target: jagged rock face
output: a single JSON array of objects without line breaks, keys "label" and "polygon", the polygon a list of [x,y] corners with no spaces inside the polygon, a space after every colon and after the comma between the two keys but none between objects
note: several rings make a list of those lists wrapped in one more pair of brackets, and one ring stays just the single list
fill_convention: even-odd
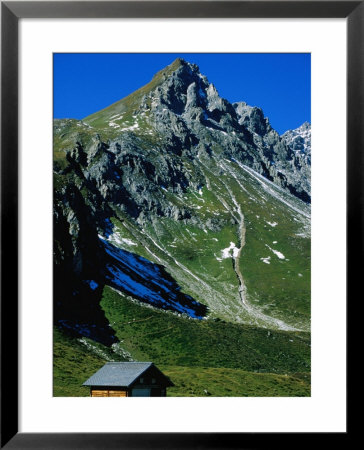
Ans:
[{"label": "jagged rock face", "polygon": [[284,133],[282,136],[286,143],[296,154],[299,153],[304,154],[311,155],[311,126],[307,121],[298,128],[294,130],[290,130]]},{"label": "jagged rock face", "polygon": [[[177,61],[156,76],[153,87],[139,95],[135,94],[133,99],[113,107],[108,114],[106,109],[102,117],[104,124],[115,127],[116,132],[120,127],[112,118],[130,113],[134,117],[144,117],[145,125],[150,127],[159,137],[161,144],[159,148],[161,155],[165,150],[178,156],[187,155],[191,158],[195,158],[197,149],[214,150],[214,157],[226,157],[233,158],[252,168],[269,179],[305,201],[310,202],[310,188],[308,178],[309,168],[303,166],[304,161],[297,159],[296,154],[287,143],[272,127],[260,108],[250,106],[243,102],[232,104],[220,97],[216,89],[199,70],[197,66],[178,59]],[[111,147],[121,145],[125,148],[138,147],[139,143],[129,138],[129,142],[112,142]],[[86,124],[93,125],[95,121],[95,114],[84,120]],[[136,129],[132,126],[124,131]],[[186,187],[186,180],[180,187]]]},{"label": "jagged rock face", "polygon": [[[105,269],[105,246],[98,235],[108,238],[114,228],[109,218],[117,217],[121,221],[132,221],[142,230],[150,225],[157,228],[158,221],[169,220],[208,232],[217,233],[229,225],[237,226],[236,215],[215,214],[207,218],[200,215],[200,208],[185,202],[190,194],[211,188],[206,169],[211,164],[217,167],[221,176],[229,176],[225,169],[226,161],[235,162],[256,172],[306,202],[310,201],[310,127],[307,123],[298,129],[280,136],[272,127],[260,108],[250,106],[243,102],[232,104],[220,97],[216,89],[199,70],[197,66],[178,59],[173,64],[159,72],[149,84],[117,103],[80,121],[72,120],[54,120],[54,187],[55,271],[57,275],[55,294],[56,300],[62,307],[55,312],[61,315],[75,299],[74,292],[82,292],[83,297],[95,298],[96,305],[110,271]],[[203,309],[200,304],[191,298],[189,308],[199,315]],[[72,279],[77,288],[65,289],[67,279]],[[176,307],[167,304],[163,306],[178,311]],[[107,339],[113,339],[111,330]],[[81,300],[79,310],[86,300]]]},{"label": "jagged rock face", "polygon": [[311,126],[307,121],[299,127],[299,128],[285,132],[282,136],[287,145],[293,152],[297,167],[306,167],[308,179],[310,180],[311,153]]},{"label": "jagged rock face", "polygon": [[249,106],[244,102],[237,102],[233,104],[239,119],[239,123],[252,132],[262,136],[272,129],[271,128],[268,119],[264,118],[263,112],[261,108]]},{"label": "jagged rock face", "polygon": [[[239,118],[239,123],[253,134],[253,140],[259,152],[259,157],[265,170],[261,173],[277,184],[285,188],[290,192],[306,202],[310,202],[310,167],[311,163],[310,159],[304,158],[297,154],[297,148],[300,139],[304,139],[297,130],[287,132],[281,137],[271,126],[268,119],[264,117],[263,111],[257,107],[252,107],[243,102],[238,102],[233,105]],[[301,131],[305,133],[305,139],[310,139],[310,124],[304,123]],[[297,140],[293,146],[293,138],[295,136]],[[293,136],[289,133],[294,133],[298,132]]]},{"label": "jagged rock face", "polygon": [[307,121],[299,127],[299,128],[285,132],[282,136],[282,138],[294,154],[292,165],[292,173],[300,173],[301,182],[307,193],[310,193],[311,177],[311,126]]},{"label": "jagged rock face", "polygon": [[150,107],[154,127],[170,142],[177,152],[183,149],[187,151],[198,144],[208,146],[213,143],[215,147],[215,157],[220,153],[224,156],[236,159],[252,168],[269,179],[305,201],[310,202],[310,188],[307,176],[310,169],[299,164],[293,151],[272,127],[260,108],[250,106],[243,102],[232,104],[221,98],[213,84],[209,83],[206,77],[200,74],[197,66],[181,61],[179,67],[155,89],[143,98],[141,109],[145,111]]}]

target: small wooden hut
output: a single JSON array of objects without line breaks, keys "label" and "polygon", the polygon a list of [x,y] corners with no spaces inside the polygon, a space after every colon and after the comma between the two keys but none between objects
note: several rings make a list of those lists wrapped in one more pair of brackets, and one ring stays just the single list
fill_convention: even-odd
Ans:
[{"label": "small wooden hut", "polygon": [[165,397],[167,387],[174,386],[170,379],[166,376],[151,362],[108,362],[85,382],[82,384],[90,387],[90,396],[95,397]]}]

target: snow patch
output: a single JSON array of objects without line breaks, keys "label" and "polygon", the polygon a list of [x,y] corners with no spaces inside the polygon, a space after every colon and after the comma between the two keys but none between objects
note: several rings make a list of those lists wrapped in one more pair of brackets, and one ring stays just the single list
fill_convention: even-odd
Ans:
[{"label": "snow patch", "polygon": [[117,124],[114,122],[110,121],[109,124],[110,127],[117,128],[121,128],[119,124]]},{"label": "snow patch", "polygon": [[129,131],[134,130],[139,128],[139,126],[136,122],[135,124],[129,127],[121,128],[121,131]]},{"label": "snow patch", "polygon": [[270,246],[266,244],[266,248],[267,247],[280,259],[285,259],[285,256],[280,252],[271,248]]},{"label": "snow patch", "polygon": [[264,257],[260,258],[261,261],[267,264],[270,264],[270,260],[271,258],[269,255],[268,257]]},{"label": "snow patch", "polygon": [[230,242],[230,246],[222,250],[222,254],[221,258],[224,259],[231,257],[236,257],[238,254],[239,250],[233,242]]},{"label": "snow patch", "polygon": [[[130,246],[138,246],[138,244],[127,238],[123,238],[118,232],[113,232],[115,233],[110,234],[107,239],[110,242],[115,244],[122,245],[124,244]],[[100,238],[104,240],[104,238],[103,237],[99,235]]]}]

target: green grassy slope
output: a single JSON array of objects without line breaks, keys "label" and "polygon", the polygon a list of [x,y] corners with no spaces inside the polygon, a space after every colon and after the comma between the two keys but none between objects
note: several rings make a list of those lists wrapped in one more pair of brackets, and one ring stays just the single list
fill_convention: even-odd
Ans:
[{"label": "green grassy slope", "polygon": [[221,321],[199,321],[185,318],[169,312],[165,312],[146,306],[141,306],[107,287],[104,290],[102,306],[120,340],[116,353],[109,349],[88,339],[79,340],[68,336],[56,329],[54,333],[54,396],[89,396],[89,389],[81,386],[83,382],[108,360],[126,360],[119,355],[128,353],[136,360],[152,361],[171,378],[176,386],[168,390],[168,396],[310,396],[310,337],[307,333],[272,331],[264,330],[238,324],[232,324]]},{"label": "green grassy slope", "polygon": [[266,373],[252,373],[240,369],[220,368],[190,367],[170,366],[159,366],[164,373],[172,379],[175,385],[167,390],[167,396],[180,397],[188,396],[189,397],[220,396],[229,397],[229,396],[238,397],[285,397],[293,396],[297,397],[306,396],[310,396],[310,374],[304,374],[281,375]]},{"label": "green grassy slope", "polygon": [[116,292],[109,287],[105,287],[101,305],[120,342],[121,347],[131,353],[134,359],[144,361],[152,361],[157,364],[208,367],[224,367],[237,368],[249,371],[282,373],[303,372],[310,372],[310,337],[309,333],[275,331],[260,329],[241,324],[228,323],[223,321],[205,320],[200,321],[181,317],[176,314],[141,305]]}]

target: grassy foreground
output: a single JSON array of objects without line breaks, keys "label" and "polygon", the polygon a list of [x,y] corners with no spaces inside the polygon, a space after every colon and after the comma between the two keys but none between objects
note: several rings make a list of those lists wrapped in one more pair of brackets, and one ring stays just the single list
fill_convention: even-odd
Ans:
[{"label": "grassy foreground", "polygon": [[310,396],[310,335],[306,333],[278,332],[241,325],[209,320],[198,321],[138,304],[106,287],[101,304],[120,341],[116,352],[89,339],[82,339],[71,337],[56,329],[54,333],[54,396],[89,396],[89,388],[82,387],[82,383],[106,362],[112,360],[123,361],[128,353],[134,360],[153,361],[176,385],[168,390],[168,396]]},{"label": "grassy foreground", "polygon": [[195,367],[167,366],[160,366],[164,373],[173,380],[175,387],[169,388],[167,392],[168,396],[182,397],[223,396],[246,397],[244,396],[257,397],[263,397],[268,396],[273,397],[306,396],[310,396],[310,374],[304,374],[281,375],[266,373],[253,373],[238,369]]}]

